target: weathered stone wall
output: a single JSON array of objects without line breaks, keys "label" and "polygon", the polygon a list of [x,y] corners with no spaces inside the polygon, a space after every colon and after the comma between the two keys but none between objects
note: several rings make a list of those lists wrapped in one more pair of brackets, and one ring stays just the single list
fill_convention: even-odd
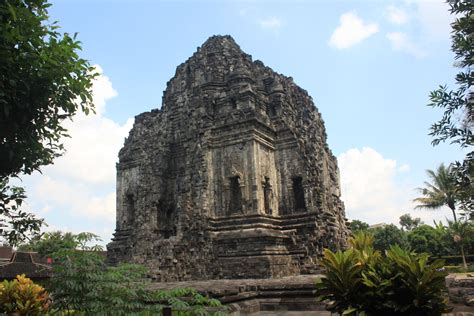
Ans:
[{"label": "weathered stone wall", "polygon": [[310,96],[289,78],[276,73],[259,61],[252,61],[229,36],[213,36],[190,58],[177,68],[175,76],[169,81],[163,96],[162,109],[137,115],[135,124],[120,153],[117,168],[117,227],[114,239],[108,247],[110,262],[127,261],[148,264],[158,280],[176,280],[222,278],[271,277],[299,274],[312,267],[324,247],[344,247],[348,233],[343,204],[340,199],[339,178],[336,160],[327,146],[324,124]]},{"label": "weathered stone wall", "polygon": [[474,306],[474,276],[471,274],[450,274],[446,279],[446,285],[448,289],[449,298],[452,303],[466,305],[470,306]]}]

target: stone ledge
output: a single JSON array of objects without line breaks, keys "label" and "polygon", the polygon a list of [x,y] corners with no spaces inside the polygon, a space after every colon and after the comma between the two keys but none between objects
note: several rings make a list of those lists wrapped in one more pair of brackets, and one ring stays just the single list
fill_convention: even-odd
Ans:
[{"label": "stone ledge", "polygon": [[[313,275],[301,275],[270,279],[229,279],[198,281],[164,282],[150,284],[150,289],[158,290],[167,290],[175,288],[193,288],[201,293],[220,300],[225,305],[229,307],[232,316],[271,315],[302,316],[306,315],[321,316],[335,316],[335,314],[325,310],[325,305],[315,300],[315,282],[321,275],[315,274]],[[474,316],[474,307],[453,303],[453,311],[442,316]],[[459,276],[451,275],[446,278],[447,286],[472,285],[471,280]]]},{"label": "stone ledge", "polygon": [[[292,292],[299,292],[306,295],[314,297],[315,282],[321,275],[299,275],[279,278],[275,279],[226,279],[202,281],[161,282],[153,283],[150,285],[150,289],[168,290],[175,288],[193,288],[204,294],[223,300],[229,303],[251,297],[258,297],[270,293],[289,294]],[[257,293],[252,296],[251,293]]]},{"label": "stone ledge", "polygon": [[175,282],[157,283],[150,284],[150,288],[164,290],[180,287],[184,287],[193,288],[206,295],[219,299],[222,303],[230,308],[230,315],[234,316],[245,315],[311,315],[330,316],[331,314],[325,310],[324,304],[317,302],[315,298],[315,282],[321,275],[300,275],[298,276],[285,277],[274,279],[243,279]]},{"label": "stone ledge", "polygon": [[446,279],[446,285],[448,288],[449,297],[452,302],[456,304],[463,304],[469,306],[474,306],[474,275],[469,273],[465,274],[450,274]]}]

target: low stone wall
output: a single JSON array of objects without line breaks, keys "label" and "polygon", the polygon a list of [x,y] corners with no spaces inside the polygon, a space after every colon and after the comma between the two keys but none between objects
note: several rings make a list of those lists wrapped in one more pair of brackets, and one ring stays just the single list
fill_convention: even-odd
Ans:
[{"label": "low stone wall", "polygon": [[[229,307],[231,316],[258,315],[276,315],[299,316],[309,315],[318,316],[336,316],[336,314],[325,311],[325,305],[315,300],[315,281],[321,275],[300,275],[273,279],[246,279],[173,282],[153,283],[150,288],[165,290],[176,288],[194,288],[203,294],[219,299],[225,305]],[[453,308],[452,312],[443,316],[474,316],[474,308],[471,300],[474,296],[474,277],[467,275],[449,275],[446,280]]]},{"label": "low stone wall", "polygon": [[[311,315],[329,316],[332,314],[325,311],[324,304],[315,301],[315,282],[319,275],[299,275],[301,276],[284,277],[276,279],[260,279],[220,280],[198,281],[153,283],[152,289],[160,289],[165,290],[180,287],[194,288],[204,294],[218,299],[225,305],[229,307],[232,316],[245,315],[290,315],[289,312],[298,314],[294,315],[303,315],[311,311]],[[321,312],[321,314],[315,314],[315,312]]]},{"label": "low stone wall", "polygon": [[453,309],[459,313],[456,315],[465,316],[474,316],[474,275],[469,273],[465,274],[450,274],[446,279],[446,284],[448,289],[449,297],[455,309]]}]

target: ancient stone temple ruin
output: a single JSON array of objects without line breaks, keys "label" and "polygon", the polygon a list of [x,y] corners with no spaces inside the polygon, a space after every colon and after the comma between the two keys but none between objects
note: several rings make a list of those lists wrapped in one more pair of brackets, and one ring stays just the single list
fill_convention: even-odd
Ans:
[{"label": "ancient stone temple ruin", "polygon": [[310,272],[325,247],[334,248],[344,246],[348,233],[343,204],[340,199],[339,177],[337,163],[326,143],[326,135],[323,121],[310,96],[289,77],[279,74],[242,51],[230,36],[212,36],[186,62],[178,66],[175,75],[168,83],[163,96],[162,107],[136,116],[134,126],[120,153],[117,168],[117,223],[113,240],[108,246],[108,260],[112,263],[125,261],[148,265],[157,281],[177,280],[241,278],[268,278],[294,275]]}]

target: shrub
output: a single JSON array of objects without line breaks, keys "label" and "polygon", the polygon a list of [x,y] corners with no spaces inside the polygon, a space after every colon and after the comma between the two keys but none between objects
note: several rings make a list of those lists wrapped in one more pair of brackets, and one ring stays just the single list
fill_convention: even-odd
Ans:
[{"label": "shrub", "polygon": [[10,281],[4,280],[0,285],[0,313],[3,314],[26,315],[43,315],[48,312],[50,300],[48,294],[45,289],[33,282],[23,274],[24,275],[18,275],[15,280]]},{"label": "shrub", "polygon": [[369,224],[365,222],[358,220],[354,220],[350,222],[350,228],[353,233],[356,233],[362,231],[367,231],[369,228]]},{"label": "shrub", "polygon": [[447,304],[447,299],[443,294],[445,287],[444,279],[447,274],[442,269],[444,261],[438,260],[428,264],[429,254],[416,254],[403,249],[397,245],[391,247],[383,255],[372,247],[370,238],[361,233],[350,240],[351,248],[343,252],[339,251],[335,253],[329,250],[325,250],[322,264],[326,271],[324,276],[317,285],[316,293],[320,300],[328,300],[328,310],[345,315],[373,316],[378,315],[390,316],[399,315],[436,316],[448,311]]},{"label": "shrub", "polygon": [[177,288],[167,291],[158,291],[151,294],[151,300],[161,302],[156,307],[160,310],[165,306],[170,306],[173,311],[173,315],[177,316],[200,315],[205,315],[222,316],[226,315],[227,308],[221,305],[220,300],[212,299],[199,293],[195,289],[187,288]]},{"label": "shrub", "polygon": [[373,247],[378,250],[383,251],[388,250],[391,245],[398,245],[402,248],[408,248],[406,233],[394,225],[390,224],[383,227],[376,228],[371,230],[374,236],[374,240]]},{"label": "shrub", "polygon": [[78,234],[74,234],[69,232],[53,231],[55,232],[47,232],[41,235],[31,239],[28,243],[23,244],[18,247],[20,250],[27,251],[34,251],[39,253],[43,257],[52,257],[57,253],[61,251],[78,249],[87,250],[102,250],[102,247],[97,245],[89,246],[89,244],[100,241],[100,238],[95,234],[87,232],[82,232]]},{"label": "shrub", "polygon": [[438,225],[434,227],[427,225],[421,225],[409,232],[407,237],[411,249],[419,253],[424,252],[429,253],[433,256],[437,257],[444,256],[450,254],[452,247],[453,247],[451,239],[446,229],[443,225]]},{"label": "shrub", "polygon": [[223,309],[219,301],[204,296],[192,289],[177,289],[170,291],[152,291],[147,289],[150,281],[146,278],[147,270],[144,266],[129,264],[122,264],[116,267],[107,267],[104,262],[104,258],[93,251],[66,250],[56,253],[53,268],[53,276],[50,281],[51,290],[54,306],[59,311],[67,311],[68,314],[103,315],[159,315],[165,305],[179,311],[173,315],[223,315]]}]

